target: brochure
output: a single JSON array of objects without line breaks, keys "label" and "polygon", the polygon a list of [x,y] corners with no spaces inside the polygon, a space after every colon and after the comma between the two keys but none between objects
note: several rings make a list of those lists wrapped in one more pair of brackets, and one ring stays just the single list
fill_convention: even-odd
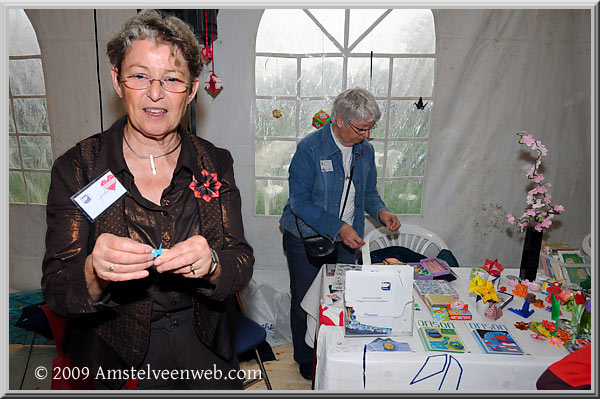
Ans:
[{"label": "brochure", "polygon": [[344,316],[345,336],[382,336],[391,335],[394,321],[394,297],[397,290],[399,290],[396,272],[371,272],[350,270],[346,272],[345,291],[345,305]]},{"label": "brochure", "polygon": [[524,355],[524,352],[510,333],[505,325],[487,325],[483,323],[469,323],[468,325],[472,330],[472,334],[482,350],[486,354]]}]

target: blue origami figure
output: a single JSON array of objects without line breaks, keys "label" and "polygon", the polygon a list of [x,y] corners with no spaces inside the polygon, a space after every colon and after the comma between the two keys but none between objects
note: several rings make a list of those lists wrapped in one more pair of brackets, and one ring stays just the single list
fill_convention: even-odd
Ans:
[{"label": "blue origami figure", "polygon": [[527,318],[531,316],[534,312],[534,310],[529,310],[530,303],[526,298],[524,301],[523,307],[520,309],[509,308],[507,309],[518,315],[526,319]]},{"label": "blue origami figure", "polygon": [[162,243],[161,243],[158,249],[152,249],[153,258],[155,258],[162,254]]}]

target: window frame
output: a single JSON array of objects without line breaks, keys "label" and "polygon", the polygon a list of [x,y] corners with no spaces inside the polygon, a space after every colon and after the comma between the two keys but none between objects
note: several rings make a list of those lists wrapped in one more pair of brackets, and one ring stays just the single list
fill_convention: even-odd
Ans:
[{"label": "window frame", "polygon": [[[257,213],[257,205],[259,197],[257,185],[261,181],[288,181],[289,176],[265,176],[256,174],[256,144],[258,140],[266,141],[293,142],[297,143],[305,137],[301,133],[301,107],[302,101],[311,100],[329,100],[331,96],[303,96],[301,79],[302,71],[302,60],[314,58],[342,58],[342,92],[348,88],[348,62],[350,58],[359,58],[387,59],[389,64],[388,69],[387,91],[385,96],[374,95],[378,102],[385,101],[386,106],[379,123],[386,122],[382,137],[373,137],[371,142],[383,143],[383,173],[378,173],[377,180],[379,194],[383,200],[385,192],[385,183],[396,181],[421,181],[421,201],[419,213],[403,213],[403,215],[422,215],[423,211],[422,195],[424,191],[427,160],[426,155],[423,168],[423,175],[413,176],[387,177],[386,173],[389,144],[399,142],[426,142],[426,154],[429,140],[429,127],[425,137],[390,137],[390,113],[392,101],[419,101],[415,96],[392,96],[393,72],[395,59],[433,59],[435,68],[436,53],[405,53],[352,53],[353,49],[384,19],[395,9],[387,9],[361,34],[349,45],[349,31],[350,9],[345,9],[344,34],[344,44],[340,43],[328,33],[309,9],[301,9],[313,21],[338,49],[338,53],[322,53],[318,52],[306,53],[255,52],[255,67],[259,57],[296,59],[296,95],[258,95],[255,90],[254,103],[256,109],[257,100],[290,101],[295,101],[295,136],[259,136],[257,127],[258,119],[257,111],[255,115],[253,146],[255,157],[254,167],[253,202],[253,216],[278,217],[282,215],[270,215]],[[431,107],[435,78],[434,74],[431,95],[422,97]],[[434,32],[435,36],[435,21],[433,21]]]}]

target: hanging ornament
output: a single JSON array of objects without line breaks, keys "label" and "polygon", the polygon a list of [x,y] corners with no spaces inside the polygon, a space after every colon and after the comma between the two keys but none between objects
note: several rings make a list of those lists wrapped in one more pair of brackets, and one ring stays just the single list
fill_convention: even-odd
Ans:
[{"label": "hanging ornament", "polygon": [[281,118],[283,115],[283,113],[281,109],[275,108],[272,112],[273,117],[277,119]]},{"label": "hanging ornament", "polygon": [[205,88],[208,93],[214,98],[223,90],[223,83],[221,79],[213,72],[210,76],[208,82],[205,82]]},{"label": "hanging ornament", "polygon": [[318,129],[324,126],[330,118],[330,115],[325,112],[324,110],[320,110],[313,116],[313,120],[312,125],[313,126]]},{"label": "hanging ornament", "polygon": [[201,54],[204,59],[206,64],[207,63],[212,59],[213,53],[212,49],[209,47],[206,46],[202,48],[201,53]]},{"label": "hanging ornament", "polygon": [[[207,82],[205,82],[205,89],[209,95],[211,95],[214,99],[223,89],[223,82],[214,72],[214,68],[213,35],[212,26],[213,28],[212,20],[210,24],[211,28],[210,39],[209,41],[208,34],[208,29],[205,29],[206,34],[205,39],[205,46],[202,51],[202,56],[207,59],[211,59],[212,63],[212,72]],[[209,23],[207,14],[207,10],[205,10],[205,27],[207,27]],[[211,16],[212,18],[212,11]]]}]

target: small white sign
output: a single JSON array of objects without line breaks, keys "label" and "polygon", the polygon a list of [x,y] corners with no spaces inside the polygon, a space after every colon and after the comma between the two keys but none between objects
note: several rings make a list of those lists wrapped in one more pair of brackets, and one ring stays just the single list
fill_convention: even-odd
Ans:
[{"label": "small white sign", "polygon": [[84,213],[90,221],[94,221],[105,211],[128,192],[109,169],[96,179],[95,179],[70,198]]},{"label": "small white sign", "polygon": [[333,167],[332,162],[331,160],[320,160],[321,173],[322,172],[329,172],[333,171]]}]

